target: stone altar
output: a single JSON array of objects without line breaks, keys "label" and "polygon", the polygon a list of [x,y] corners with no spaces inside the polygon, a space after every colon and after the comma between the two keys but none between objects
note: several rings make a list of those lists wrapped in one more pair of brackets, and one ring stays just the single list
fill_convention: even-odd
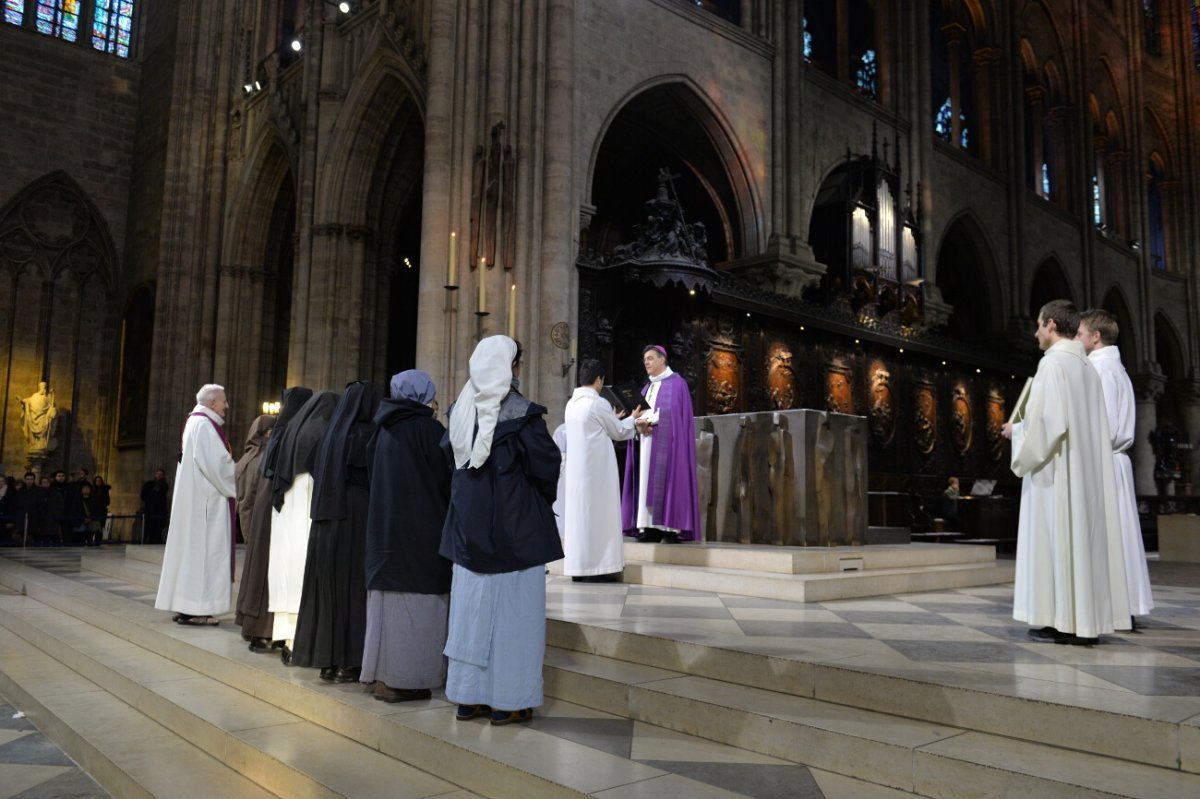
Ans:
[{"label": "stone altar", "polygon": [[696,417],[695,423],[702,540],[792,546],[840,546],[861,544],[867,528],[867,418],[812,409]]}]

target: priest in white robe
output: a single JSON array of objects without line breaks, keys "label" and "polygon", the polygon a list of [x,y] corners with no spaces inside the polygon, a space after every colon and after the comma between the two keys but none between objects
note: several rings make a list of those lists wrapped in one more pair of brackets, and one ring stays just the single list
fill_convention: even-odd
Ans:
[{"label": "priest in white robe", "polygon": [[619,477],[613,441],[630,440],[635,434],[635,420],[641,413],[622,419],[598,392],[604,387],[605,372],[599,361],[592,359],[580,364],[579,383],[565,409],[566,450],[572,454],[565,462],[565,480],[559,496],[565,495],[563,525],[564,573],[577,581],[618,582],[624,566]]},{"label": "priest in white robe", "polygon": [[1114,477],[1131,613],[1135,616],[1147,616],[1154,606],[1137,506],[1132,467],[1128,451],[1134,442],[1136,410],[1132,383],[1122,363],[1118,346],[1119,326],[1115,316],[1104,309],[1087,310],[1082,314],[1077,339],[1084,345],[1089,360],[1101,378],[1112,444]]},{"label": "priest in white robe", "polygon": [[1099,376],[1089,364],[1082,345],[1075,340],[1080,316],[1072,302],[1057,300],[1046,304],[1039,313],[1036,337],[1043,353],[1019,422],[1005,425],[1004,434],[1012,439],[1012,472],[1023,478],[1014,590],[1013,618],[1031,625],[1030,636],[1037,641],[1089,645],[1097,643],[1101,634],[1129,628],[1129,607],[1113,476],[1110,435]]},{"label": "priest in white robe", "polygon": [[155,608],[176,611],[173,621],[180,624],[217,625],[216,616],[230,611],[233,573],[233,501],[236,496],[235,467],[227,437],[222,426],[228,405],[224,387],[208,383],[197,393],[195,406],[188,418],[182,436],[182,451],[170,515],[170,534],[166,545]]}]

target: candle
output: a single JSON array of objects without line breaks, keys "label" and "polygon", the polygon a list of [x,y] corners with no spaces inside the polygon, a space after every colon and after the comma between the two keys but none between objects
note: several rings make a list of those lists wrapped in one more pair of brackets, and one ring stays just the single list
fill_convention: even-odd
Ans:
[{"label": "candle", "polygon": [[572,361],[575,359],[576,355],[577,340],[574,338],[570,338],[569,354]]},{"label": "candle", "polygon": [[450,237],[447,286],[452,287],[457,286],[457,237],[455,231],[450,231]]},{"label": "candle", "polygon": [[508,302],[508,337],[516,339],[516,285],[514,282],[510,288],[510,292]]},{"label": "candle", "polygon": [[479,267],[477,272],[478,286],[478,302],[477,313],[486,313],[486,261],[482,256],[479,260]]}]

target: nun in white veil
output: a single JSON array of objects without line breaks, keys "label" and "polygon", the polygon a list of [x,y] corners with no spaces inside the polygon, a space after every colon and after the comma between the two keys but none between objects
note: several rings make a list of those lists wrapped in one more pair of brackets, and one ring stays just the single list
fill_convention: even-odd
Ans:
[{"label": "nun in white veil", "polygon": [[523,397],[516,389],[520,365],[520,346],[507,336],[492,336],[479,342],[469,362],[470,378],[450,411],[449,430],[441,445],[455,465],[440,554],[454,563],[448,638],[444,652],[448,659],[446,697],[458,704],[457,718],[464,720],[486,715],[496,725],[528,721],[543,700],[542,673],[545,639],[545,564],[563,557],[552,507],[560,470],[560,454],[543,421],[547,409]]}]

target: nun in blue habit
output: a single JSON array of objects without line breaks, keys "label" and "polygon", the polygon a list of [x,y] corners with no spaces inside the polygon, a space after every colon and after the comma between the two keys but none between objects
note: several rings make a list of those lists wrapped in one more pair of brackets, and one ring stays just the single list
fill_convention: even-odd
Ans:
[{"label": "nun in blue habit", "polygon": [[454,464],[450,502],[440,546],[441,555],[454,563],[448,638],[444,652],[448,659],[446,698],[458,704],[458,720],[489,716],[493,725],[529,721],[543,700],[542,667],[545,644],[545,563],[564,557],[551,506],[556,496],[561,456],[545,425],[545,408],[525,398],[516,389],[520,366],[520,346],[506,335],[483,338],[469,359],[469,379],[449,413],[449,430],[441,445]]}]

